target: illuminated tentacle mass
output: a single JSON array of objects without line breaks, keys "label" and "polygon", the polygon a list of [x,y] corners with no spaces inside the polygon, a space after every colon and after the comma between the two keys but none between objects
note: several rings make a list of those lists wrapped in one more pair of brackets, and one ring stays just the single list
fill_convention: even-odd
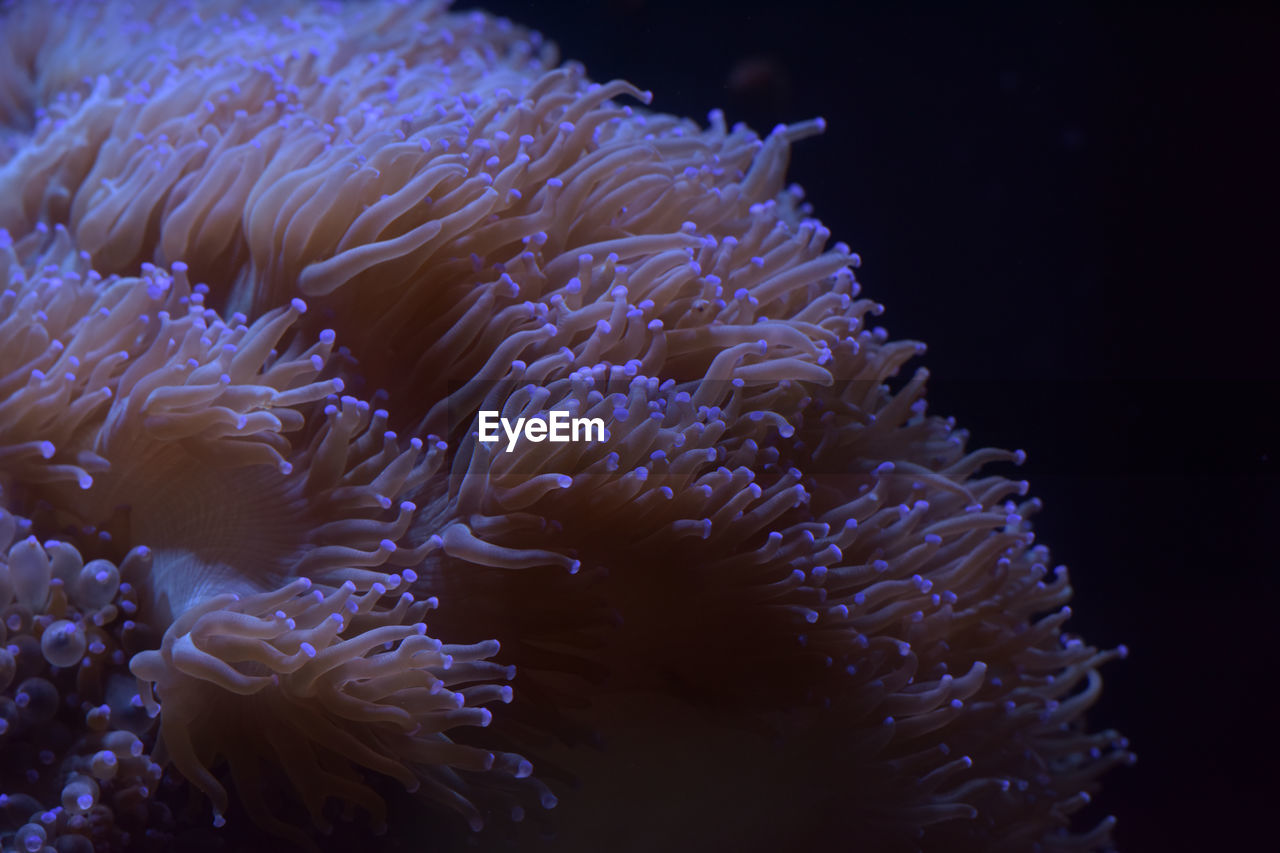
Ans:
[{"label": "illuminated tentacle mass", "polygon": [[[660,97],[624,81],[595,83],[534,32],[480,13],[458,14],[435,2],[62,2],[7,5],[0,17],[0,844],[26,850],[155,849],[216,839],[240,850],[262,835],[308,848],[368,849],[380,834],[440,845],[609,850],[608,825],[635,825],[636,849],[783,849],[790,841],[847,850],[1104,850],[1113,821],[1078,821],[1106,769],[1132,759],[1122,736],[1083,723],[1102,686],[1098,668],[1124,652],[1098,650],[1067,630],[1071,586],[1030,529],[1038,503],[1011,474],[1022,453],[968,448],[968,435],[926,409],[922,344],[891,340],[853,274],[859,258],[829,234],[785,177],[792,145],[824,129],[821,118],[758,134],[713,112],[706,125],[656,112]],[[563,415],[600,424],[599,434],[556,442],[529,431],[487,441],[480,414],[527,425]]]}]

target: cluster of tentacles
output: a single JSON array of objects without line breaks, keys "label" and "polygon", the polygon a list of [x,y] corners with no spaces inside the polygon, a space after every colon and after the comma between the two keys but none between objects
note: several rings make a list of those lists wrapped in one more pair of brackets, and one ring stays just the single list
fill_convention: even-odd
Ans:
[{"label": "cluster of tentacles", "polygon": [[[622,81],[595,85],[535,34],[495,18],[416,3],[18,3],[0,19],[0,559],[1,838],[23,850],[138,847],[233,814],[306,847],[340,820],[385,830],[390,782],[461,814],[475,832],[565,803],[560,839],[590,836],[581,806],[635,755],[688,753],[705,727],[732,735],[752,763],[779,789],[803,789],[814,818],[854,849],[1091,850],[1106,846],[1111,824],[1072,826],[1102,772],[1130,756],[1115,732],[1088,733],[1081,716],[1100,692],[1099,665],[1113,657],[1064,632],[1071,587],[1029,531],[1027,485],[984,470],[1021,454],[965,448],[966,435],[924,409],[925,370],[899,378],[923,348],[872,325],[882,306],[860,296],[849,248],[835,243],[784,179],[790,144],[821,129],[821,121],[777,128],[764,139],[713,112],[708,127],[644,109],[651,96]],[[605,421],[604,441],[494,445],[477,440],[478,411],[536,419],[558,410]]]}]

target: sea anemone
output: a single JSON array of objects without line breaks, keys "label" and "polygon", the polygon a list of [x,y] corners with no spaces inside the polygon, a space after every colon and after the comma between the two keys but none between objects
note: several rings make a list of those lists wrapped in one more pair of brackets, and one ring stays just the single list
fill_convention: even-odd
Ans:
[{"label": "sea anemone", "polygon": [[[1111,819],[1083,831],[1071,823],[1106,769],[1131,757],[1118,734],[1086,732],[1081,716],[1101,690],[1097,667],[1113,657],[1064,632],[1071,587],[1030,533],[1027,485],[983,470],[1021,453],[966,449],[966,435],[924,409],[925,371],[898,378],[923,347],[870,325],[882,306],[859,295],[855,255],[817,222],[784,177],[791,144],[824,128],[821,119],[777,128],[763,139],[713,112],[707,126],[646,110],[652,95],[622,81],[596,85],[536,34],[481,14],[455,15],[439,4],[19,3],[0,21],[0,269],[9,287],[0,298],[0,546],[12,542],[0,579],[16,712],[5,717],[4,812],[16,845],[161,843],[190,825],[195,811],[175,806],[183,782],[204,794],[219,827],[237,802],[256,827],[307,847],[341,815],[384,830],[389,779],[460,812],[475,832],[566,800],[561,839],[594,849],[583,810],[637,754],[693,750],[705,724],[756,745],[775,792],[805,774],[806,803],[854,849],[1094,850],[1107,845]],[[508,449],[480,440],[478,412],[536,420],[558,411],[600,419],[604,437],[563,445],[523,438]],[[107,771],[116,729],[128,733],[129,766]],[[707,815],[684,839],[726,837]]]}]

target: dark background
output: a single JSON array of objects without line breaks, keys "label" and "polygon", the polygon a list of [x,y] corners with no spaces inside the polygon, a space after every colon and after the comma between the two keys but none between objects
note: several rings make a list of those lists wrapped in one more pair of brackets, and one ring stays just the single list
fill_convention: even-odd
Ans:
[{"label": "dark background", "polygon": [[1280,716],[1276,703],[1277,576],[1274,526],[1280,514],[1276,460],[1275,297],[1277,285],[1277,158],[1280,154],[1280,16],[1255,4],[1028,4],[955,9],[942,3],[611,0],[577,3],[486,0],[457,8],[481,7],[540,29],[599,80],[622,76],[656,93],[653,108],[703,119],[712,106],[765,132],[778,122],[825,116],[830,130],[794,149],[792,174],[835,236],[861,254],[864,292],[888,305],[882,322],[896,336],[928,341],[932,410],[956,416],[979,444],[1026,448],[1025,474],[1044,503],[1038,534],[1071,569],[1078,594],[1070,627],[1098,645],[1129,644],[1132,657],[1105,670],[1108,690],[1091,719],[1130,735],[1140,763],[1110,774],[1098,813],[1118,815],[1117,843],[1124,852],[1222,849],[1259,842],[1280,795]]}]

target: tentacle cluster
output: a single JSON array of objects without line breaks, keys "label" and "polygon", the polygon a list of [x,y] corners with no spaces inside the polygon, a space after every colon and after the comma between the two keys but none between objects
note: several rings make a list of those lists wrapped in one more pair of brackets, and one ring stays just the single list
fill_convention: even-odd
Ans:
[{"label": "tentacle cluster", "polygon": [[[468,792],[494,775],[525,779],[531,766],[517,755],[453,745],[443,733],[456,726],[488,724],[491,712],[479,705],[510,699],[510,688],[484,683],[511,677],[510,667],[483,661],[497,652],[496,641],[451,647],[425,637],[419,618],[436,600],[404,593],[392,606],[374,606],[418,577],[412,568],[441,543],[427,536],[415,547],[401,547],[418,507],[408,499],[437,467],[445,445],[437,439],[405,441],[387,427],[388,412],[341,393],[342,380],[321,378],[334,356],[332,331],[312,343],[284,337],[306,309],[300,298],[247,326],[241,316],[226,322],[204,304],[205,286],[191,286],[181,263],[171,272],[149,265],[133,280],[75,274],[75,263],[45,263],[68,252],[69,234],[62,228],[6,243],[13,320],[26,320],[25,335],[9,339],[16,370],[8,427],[5,475],[23,504],[47,508],[44,524],[93,541],[150,542],[123,566],[131,593],[164,635],[158,651],[135,650],[131,665],[143,683],[140,700],[161,717],[157,743],[183,775],[211,795],[218,817],[227,808],[226,788],[209,769],[226,765],[244,792],[268,749],[284,749],[297,763],[286,775],[317,825],[326,826],[325,803],[332,796],[359,805],[380,824],[382,803],[347,762],[428,790],[479,826],[484,816]],[[64,619],[45,632],[50,653],[64,666],[85,639]],[[532,779],[494,801],[509,812],[524,797],[534,805],[553,806],[556,798]],[[262,807],[262,799],[241,798],[262,826],[305,843],[306,836]],[[24,604],[44,603],[39,574],[15,573],[11,592]],[[290,722],[277,731],[260,721],[265,712]],[[96,596],[94,574],[73,588]],[[273,665],[277,679],[244,673]]]},{"label": "tentacle cluster", "polygon": [[483,704],[511,700],[511,687],[498,683],[515,675],[513,669],[486,660],[498,652],[496,641],[465,646],[447,645],[427,636],[425,623],[411,621],[435,602],[416,602],[405,592],[390,607],[380,604],[403,580],[395,574],[361,592],[349,581],[327,594],[303,578],[272,592],[245,597],[218,595],[186,611],[167,631],[160,649],[137,654],[130,665],[142,683],[144,700],[152,714],[160,714],[163,745],[179,770],[213,799],[217,826],[229,802],[225,788],[208,768],[225,759],[250,815],[266,829],[306,846],[308,836],[277,816],[286,809],[271,800],[279,776],[285,777],[321,830],[331,830],[325,800],[335,796],[367,812],[376,832],[386,831],[384,803],[353,768],[365,768],[395,779],[414,791],[424,782],[466,816],[477,831],[483,816],[461,792],[468,784],[453,771],[495,771],[519,778],[530,776],[533,766],[518,755],[491,752],[454,743],[443,733],[458,726],[487,726],[493,714]]},{"label": "tentacle cluster", "polygon": [[86,561],[79,550],[68,542],[51,540],[41,543],[31,534],[31,520],[0,509],[0,672],[0,748],[5,756],[0,768],[0,832],[11,835],[15,849],[86,851],[98,849],[162,849],[174,827],[173,815],[157,798],[163,770],[152,758],[154,742],[146,715],[127,671],[129,657],[154,642],[155,629],[142,621],[136,588],[121,579],[121,572],[136,572],[150,558],[144,548],[132,550],[119,565],[101,558]]},{"label": "tentacle cluster", "polygon": [[[519,754],[556,753],[538,768],[551,779],[590,765],[571,749],[616,723],[597,711],[615,697],[677,697],[688,714],[821,743],[806,766],[823,767],[818,809],[859,849],[1093,850],[1107,845],[1110,821],[1083,830],[1072,822],[1107,767],[1132,759],[1118,734],[1086,731],[1081,716],[1100,691],[1099,666],[1115,657],[1064,631],[1071,587],[1030,533],[1027,485],[985,471],[1020,454],[966,448],[967,435],[925,410],[926,371],[900,376],[923,345],[890,339],[852,274],[859,259],[821,225],[784,177],[791,144],[823,129],[820,118],[758,135],[713,111],[706,126],[647,110],[652,95],[620,80],[596,85],[536,34],[481,14],[453,15],[436,3],[136,3],[68,4],[8,8],[0,38],[0,386],[0,476],[8,509],[30,517],[11,537],[7,594],[33,614],[46,605],[41,558],[57,566],[67,552],[25,539],[27,528],[119,558],[125,598],[155,626],[147,646],[129,649],[140,703],[160,718],[138,734],[226,813],[230,778],[254,820],[302,843],[301,821],[329,828],[334,798],[384,823],[380,775],[426,791],[470,820],[556,802]],[[578,443],[480,441],[479,411],[529,420],[560,411],[601,421],[605,435]],[[51,667],[69,667],[81,649],[76,619],[28,620]],[[99,566],[83,587],[106,615],[114,576]],[[74,767],[72,804],[91,788]]]}]

